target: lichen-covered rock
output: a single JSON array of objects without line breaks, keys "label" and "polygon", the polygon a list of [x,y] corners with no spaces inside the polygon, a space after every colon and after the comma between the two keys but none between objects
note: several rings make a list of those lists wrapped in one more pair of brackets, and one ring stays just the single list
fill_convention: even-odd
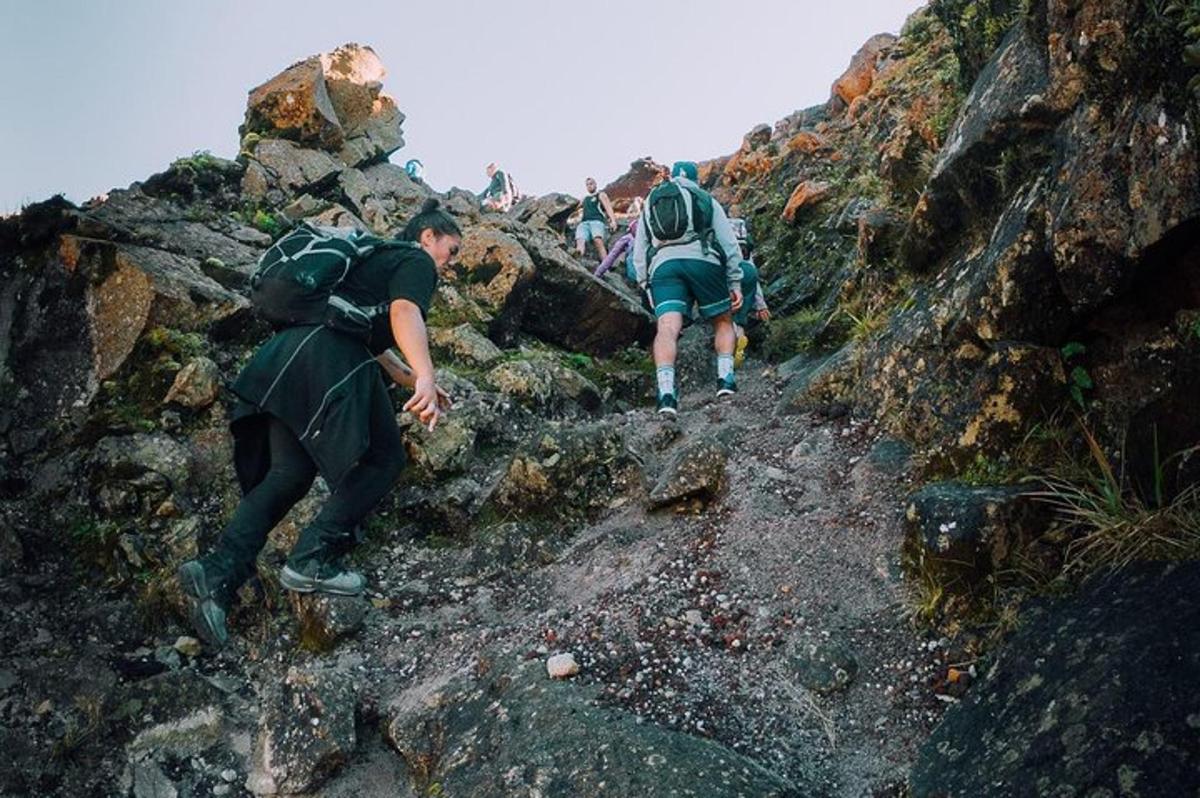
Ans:
[{"label": "lichen-covered rock", "polygon": [[474,796],[540,793],[616,797],[638,795],[704,795],[716,798],[790,796],[806,793],[755,763],[709,740],[665,730],[651,723],[640,724],[624,714],[592,705],[588,691],[563,681],[547,679],[542,661],[520,663],[477,681],[463,677],[437,685],[424,684],[394,698],[385,713],[384,736],[406,761],[415,790],[425,791],[435,783],[445,795]]},{"label": "lichen-covered rock", "polygon": [[202,409],[212,404],[218,396],[220,385],[220,375],[219,368],[210,358],[198,357],[190,361],[177,374],[164,400],[165,403],[176,403],[192,409]]},{"label": "lichen-covered rock", "polygon": [[921,750],[911,773],[912,794],[918,798],[1030,795],[1192,795],[1200,788],[1196,741],[1200,722],[1200,695],[1192,687],[1200,676],[1200,564],[1186,563],[1176,565],[1142,564],[1095,581],[1071,598],[1022,606],[1019,629],[1007,640],[981,682],[973,686],[962,703],[950,709]]},{"label": "lichen-covered rock", "polygon": [[609,423],[572,424],[555,422],[547,425],[537,441],[518,450],[496,488],[493,500],[499,508],[543,515],[567,515],[592,512],[606,506],[613,495],[628,485],[623,478],[630,463],[620,433]]},{"label": "lichen-covered rock", "polygon": [[828,640],[818,643],[804,643],[792,659],[791,665],[798,681],[807,689],[819,693],[832,693],[846,689],[853,681],[858,671],[858,662],[847,645],[837,640]]},{"label": "lichen-covered rock", "polygon": [[452,411],[443,418],[432,432],[408,413],[401,420],[406,450],[414,463],[430,475],[436,477],[450,476],[465,471],[474,453],[477,439],[477,430],[471,419]]},{"label": "lichen-covered rock", "polygon": [[259,143],[252,156],[252,162],[262,169],[252,173],[248,170],[246,179],[254,183],[250,186],[244,186],[250,193],[267,195],[257,183],[263,181],[267,190],[278,188],[286,196],[292,196],[306,192],[318,192],[336,184],[342,165],[331,156],[322,150],[304,148],[290,141],[279,139],[268,139]]},{"label": "lichen-covered rock", "polygon": [[1023,551],[1048,528],[1050,519],[1046,506],[1036,500],[1028,489],[1017,486],[975,486],[951,482],[930,484],[918,490],[909,498],[906,514],[908,529],[907,546],[916,567],[924,573],[936,575],[939,584],[957,592],[968,592],[983,578],[1005,565],[1013,551]]},{"label": "lichen-covered rock", "polygon": [[372,48],[355,44],[347,44],[320,56],[328,94],[345,137],[337,154],[342,162],[352,167],[385,161],[389,155],[404,145],[401,128],[404,118],[393,98],[381,91],[386,69]]},{"label": "lichen-covered rock", "polygon": [[503,394],[530,408],[555,412],[596,411],[600,404],[600,393],[596,386],[577,372],[550,360],[537,357],[525,360],[512,360],[500,364],[486,374],[485,381]]},{"label": "lichen-covered rock", "polygon": [[364,623],[368,610],[368,603],[363,596],[340,596],[316,593],[308,594],[289,592],[289,600],[299,625],[301,644],[310,650],[325,651],[333,647],[337,641],[358,631]]},{"label": "lichen-covered rock", "polygon": [[523,301],[525,292],[536,271],[533,260],[517,240],[511,235],[490,227],[470,228],[465,232],[456,265],[461,290],[494,314],[500,314]]},{"label": "lichen-covered rock", "polygon": [[252,762],[253,770],[245,783],[246,789],[257,795],[272,795],[310,792],[318,787],[345,764],[356,744],[355,719],[355,691],[348,678],[343,674],[290,667],[281,684],[269,685],[260,717]]},{"label": "lichen-covered rock", "polygon": [[528,198],[513,208],[510,214],[518,220],[532,227],[541,227],[562,233],[566,227],[566,221],[579,204],[579,199],[567,194],[555,192],[534,198]]},{"label": "lichen-covered rock", "polygon": [[289,67],[271,79],[251,90],[249,94],[245,119],[240,129],[242,136],[252,133],[272,138],[288,138],[307,144],[338,148],[344,140],[344,132],[330,99],[326,84],[324,71],[320,57],[312,56]]},{"label": "lichen-covered rock", "polygon": [[694,497],[706,500],[714,498],[724,483],[728,451],[726,445],[714,440],[693,440],[683,444],[666,464],[649,496],[649,505],[652,509],[668,505],[684,499]]},{"label": "lichen-covered rock", "polygon": [[429,332],[430,344],[436,357],[444,356],[463,365],[473,368],[486,368],[503,357],[503,352],[493,343],[468,324],[462,324],[452,328],[431,328]]},{"label": "lichen-covered rock", "polygon": [[817,204],[830,194],[831,187],[827,182],[804,180],[794,188],[783,210],[781,217],[784,221],[791,223],[795,221],[798,212],[803,208]]},{"label": "lichen-covered rock", "polygon": [[1004,42],[980,75],[963,105],[963,111],[950,131],[915,210],[903,242],[903,253],[909,268],[921,268],[932,259],[945,253],[946,236],[960,233],[961,228],[994,217],[989,208],[995,201],[996,187],[987,170],[998,161],[1005,148],[1033,128],[1047,129],[1054,119],[1041,101],[1048,77],[1044,48],[1027,25],[1017,24],[1009,33]]},{"label": "lichen-covered rock", "polygon": [[840,101],[840,107],[847,107],[857,98],[864,95],[870,90],[875,76],[876,66],[882,52],[896,43],[896,36],[889,34],[879,34],[870,38],[854,55],[848,68],[834,83],[831,90],[831,102],[835,100]]}]

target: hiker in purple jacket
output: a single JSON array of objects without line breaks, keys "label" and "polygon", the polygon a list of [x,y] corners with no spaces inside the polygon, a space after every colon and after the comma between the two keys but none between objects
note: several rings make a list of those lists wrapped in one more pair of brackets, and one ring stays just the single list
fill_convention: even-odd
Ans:
[{"label": "hiker in purple jacket", "polygon": [[614,244],[609,252],[594,272],[595,277],[600,278],[621,258],[632,254],[632,248],[639,220],[635,218],[630,224],[628,232],[620,237]]}]

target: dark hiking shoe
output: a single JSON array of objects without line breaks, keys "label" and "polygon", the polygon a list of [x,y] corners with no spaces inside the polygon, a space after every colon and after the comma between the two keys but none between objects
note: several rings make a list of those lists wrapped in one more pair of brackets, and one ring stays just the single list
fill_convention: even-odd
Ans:
[{"label": "dark hiking shoe", "polygon": [[181,589],[188,599],[189,607],[189,618],[194,629],[204,642],[215,649],[223,647],[228,642],[228,634],[226,626],[226,611],[214,594],[203,566],[199,561],[187,561],[178,568],[177,575]]},{"label": "dark hiking shoe", "polygon": [[721,398],[731,396],[737,392],[737,386],[734,378],[732,376],[718,380],[717,390],[716,394],[717,398]]},{"label": "dark hiking shoe", "polygon": [[678,410],[678,405],[677,400],[674,394],[664,394],[658,398],[657,407],[657,412],[662,415],[672,417],[677,416]]},{"label": "dark hiking shoe", "polygon": [[294,569],[286,564],[280,574],[280,583],[284,588],[295,592],[306,593],[318,592],[346,596],[357,596],[365,590],[366,580],[361,574],[349,570],[335,569],[324,570],[316,576],[308,576]]}]

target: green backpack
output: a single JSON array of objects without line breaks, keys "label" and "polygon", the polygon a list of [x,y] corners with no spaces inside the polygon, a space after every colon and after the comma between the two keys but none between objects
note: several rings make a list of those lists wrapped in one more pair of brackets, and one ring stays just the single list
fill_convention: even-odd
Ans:
[{"label": "green backpack", "polygon": [[[673,180],[656,187],[648,197],[644,214],[651,245],[647,256],[650,261],[663,247],[683,245],[700,240],[706,254],[714,250],[713,199],[707,192],[692,189]],[[724,258],[719,247],[715,247],[718,253]]]},{"label": "green backpack", "polygon": [[416,243],[382,239],[355,230],[321,227],[301,222],[297,227],[274,243],[260,258],[250,281],[252,305],[260,315],[277,329],[297,325],[322,324],[365,340],[369,337],[372,321],[385,307],[360,307],[335,294],[336,289],[361,260],[379,249],[399,247],[417,247]]}]

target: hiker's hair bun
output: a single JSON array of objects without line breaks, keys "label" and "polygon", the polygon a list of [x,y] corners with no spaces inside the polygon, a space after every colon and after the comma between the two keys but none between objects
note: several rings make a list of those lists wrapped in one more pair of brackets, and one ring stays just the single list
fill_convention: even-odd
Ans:
[{"label": "hiker's hair bun", "polygon": [[419,213],[423,214],[432,212],[438,210],[440,206],[440,200],[437,198],[427,198],[421,208]]}]

